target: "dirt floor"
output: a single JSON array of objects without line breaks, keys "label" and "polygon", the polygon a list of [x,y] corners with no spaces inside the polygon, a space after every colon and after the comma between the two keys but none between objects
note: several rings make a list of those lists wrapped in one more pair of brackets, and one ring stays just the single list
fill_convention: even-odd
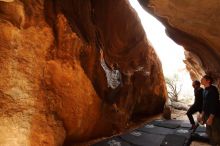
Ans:
[{"label": "dirt floor", "polygon": [[173,108],[171,110],[172,115],[171,113],[171,117],[172,119],[181,120],[188,120],[187,116],[186,115],[186,111],[182,110],[178,110]]}]

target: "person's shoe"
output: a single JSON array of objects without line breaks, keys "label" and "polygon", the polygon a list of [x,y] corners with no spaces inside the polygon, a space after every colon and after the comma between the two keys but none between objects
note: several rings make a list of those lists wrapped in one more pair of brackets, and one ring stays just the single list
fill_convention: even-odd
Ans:
[{"label": "person's shoe", "polygon": [[193,130],[194,129],[196,125],[194,123],[189,130]]},{"label": "person's shoe", "polygon": [[199,125],[198,123],[192,127],[194,128],[190,130],[192,130],[192,133],[194,133]]}]

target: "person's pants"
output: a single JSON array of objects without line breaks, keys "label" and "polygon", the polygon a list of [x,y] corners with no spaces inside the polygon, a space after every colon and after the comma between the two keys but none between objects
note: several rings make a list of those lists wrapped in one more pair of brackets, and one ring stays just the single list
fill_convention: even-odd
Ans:
[{"label": "person's pants", "polygon": [[108,88],[108,91],[105,91],[105,96],[103,100],[102,101],[101,105],[101,109],[104,109],[105,108],[105,104],[109,104],[113,105],[113,104],[117,103],[117,102],[119,99],[120,92],[121,88],[120,84],[118,87],[114,89],[110,88]]},{"label": "person's pants", "polygon": [[199,106],[192,105],[188,110],[187,113],[186,113],[189,119],[191,124],[194,125],[195,125],[195,122],[192,115],[196,113],[197,112],[201,112],[201,108],[197,107]]},{"label": "person's pants", "polygon": [[114,89],[110,88],[109,87],[109,91],[108,94],[106,98],[107,98],[107,102],[108,102],[112,104],[116,103],[119,99],[120,89],[121,91],[121,86],[119,85],[118,87]]}]

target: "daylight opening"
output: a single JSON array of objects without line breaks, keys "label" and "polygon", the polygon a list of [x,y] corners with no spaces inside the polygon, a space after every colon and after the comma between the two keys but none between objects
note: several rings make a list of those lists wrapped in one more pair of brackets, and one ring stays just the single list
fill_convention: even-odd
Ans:
[{"label": "daylight opening", "polygon": [[[192,103],[193,95],[192,81],[184,63],[183,60],[185,60],[184,49],[183,47],[178,45],[166,35],[165,31],[165,27],[155,18],[145,11],[136,0],[129,0],[131,5],[136,11],[140,19],[144,29],[146,33],[147,38],[150,42],[151,44],[154,48],[161,61],[163,70],[163,73],[165,77],[168,82],[170,81],[174,82],[172,84],[177,87],[177,92],[179,92],[178,99],[179,100],[185,101],[187,103]],[[167,83],[168,90],[169,92],[169,86]]]}]

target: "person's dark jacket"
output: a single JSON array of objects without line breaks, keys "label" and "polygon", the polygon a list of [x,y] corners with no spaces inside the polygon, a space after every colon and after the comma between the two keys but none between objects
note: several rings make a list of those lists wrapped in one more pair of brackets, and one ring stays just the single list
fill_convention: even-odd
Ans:
[{"label": "person's dark jacket", "polygon": [[193,106],[194,105],[195,106],[200,110],[202,110],[203,104],[203,88],[199,87],[200,88],[195,88],[194,90],[194,94],[195,98]]},{"label": "person's dark jacket", "polygon": [[218,90],[215,86],[211,85],[211,86],[205,88],[204,92],[203,93],[203,110],[206,116],[209,116],[211,114],[216,115],[218,114],[219,94]]}]

